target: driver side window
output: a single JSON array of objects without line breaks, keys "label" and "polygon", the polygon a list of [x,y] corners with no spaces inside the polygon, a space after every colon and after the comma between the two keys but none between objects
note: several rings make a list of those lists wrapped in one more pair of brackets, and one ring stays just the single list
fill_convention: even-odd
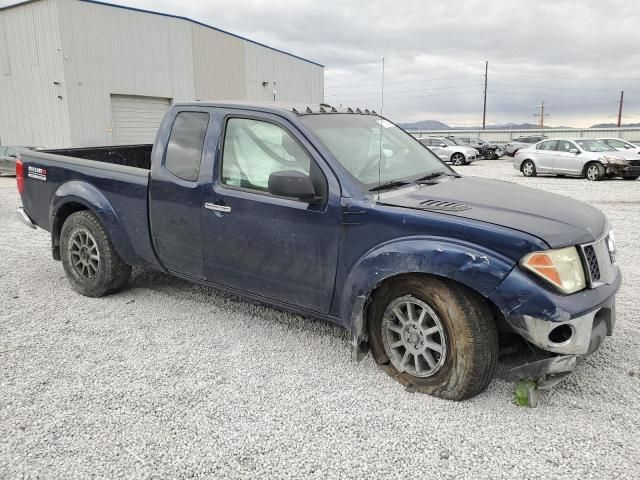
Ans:
[{"label": "driver side window", "polygon": [[226,185],[260,191],[267,192],[269,177],[272,173],[283,171],[298,171],[310,176],[311,159],[293,137],[286,130],[272,123],[257,120],[240,118],[232,118],[227,121],[222,158],[222,169],[221,182]]}]

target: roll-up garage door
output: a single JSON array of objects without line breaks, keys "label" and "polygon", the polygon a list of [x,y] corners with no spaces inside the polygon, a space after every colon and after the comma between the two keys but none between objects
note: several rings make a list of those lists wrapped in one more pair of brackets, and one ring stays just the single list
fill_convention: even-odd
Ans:
[{"label": "roll-up garage door", "polygon": [[140,144],[153,143],[159,126],[170,105],[170,99],[166,98],[141,96],[111,95],[112,121],[112,137],[114,145]]}]

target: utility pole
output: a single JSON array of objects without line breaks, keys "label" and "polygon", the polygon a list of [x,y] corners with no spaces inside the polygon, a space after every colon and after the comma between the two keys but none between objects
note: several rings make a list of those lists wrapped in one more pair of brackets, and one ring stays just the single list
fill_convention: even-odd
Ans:
[{"label": "utility pole", "polygon": [[540,128],[544,130],[544,117],[549,115],[544,113],[544,109],[545,105],[543,100],[539,106],[535,106],[540,108],[540,113],[534,114],[534,117],[539,117],[540,119]]},{"label": "utility pole", "polygon": [[486,111],[487,91],[488,69],[488,61],[486,61],[485,64],[484,86],[484,95],[483,112],[482,129],[485,130],[486,122]]},{"label": "utility pole", "polygon": [[619,104],[619,110],[618,114],[617,127],[620,128],[621,126],[622,117],[623,101],[624,95],[624,91],[621,91],[620,99]]}]

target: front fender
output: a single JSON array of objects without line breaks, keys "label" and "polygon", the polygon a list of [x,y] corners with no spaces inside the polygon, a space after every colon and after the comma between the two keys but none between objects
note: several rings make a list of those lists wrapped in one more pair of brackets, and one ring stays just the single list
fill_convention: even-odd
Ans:
[{"label": "front fender", "polygon": [[84,181],[69,181],[60,186],[53,195],[49,210],[49,215],[52,239],[52,245],[58,246],[62,219],[60,213],[64,206],[72,203],[79,204],[96,214],[108,232],[111,241],[118,254],[126,263],[135,264],[138,260],[130,239],[125,231],[119,218],[108,199],[94,186]]},{"label": "front fender", "polygon": [[423,236],[396,240],[383,244],[368,252],[358,261],[347,276],[341,308],[341,318],[349,319],[352,336],[352,354],[354,358],[361,358],[363,353],[359,348],[365,334],[364,309],[371,292],[386,279],[402,274],[419,273],[435,275],[456,281],[487,297],[494,291],[515,265],[514,261],[498,253],[477,245],[459,240]]}]

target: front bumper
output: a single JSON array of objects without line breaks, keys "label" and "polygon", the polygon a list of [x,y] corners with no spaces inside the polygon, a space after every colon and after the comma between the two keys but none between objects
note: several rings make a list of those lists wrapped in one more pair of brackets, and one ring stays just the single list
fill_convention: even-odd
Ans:
[{"label": "front bumper", "polygon": [[490,297],[491,301],[497,306],[502,313],[509,327],[529,342],[543,350],[556,354],[567,355],[589,355],[599,347],[606,336],[612,334],[615,323],[615,295],[621,283],[620,269],[614,263],[610,282],[569,295],[565,295],[549,290],[518,268],[513,270]]},{"label": "front bumper", "polygon": [[618,176],[624,177],[631,176],[640,176],[640,166],[623,166],[608,164],[606,168],[608,173]]}]

